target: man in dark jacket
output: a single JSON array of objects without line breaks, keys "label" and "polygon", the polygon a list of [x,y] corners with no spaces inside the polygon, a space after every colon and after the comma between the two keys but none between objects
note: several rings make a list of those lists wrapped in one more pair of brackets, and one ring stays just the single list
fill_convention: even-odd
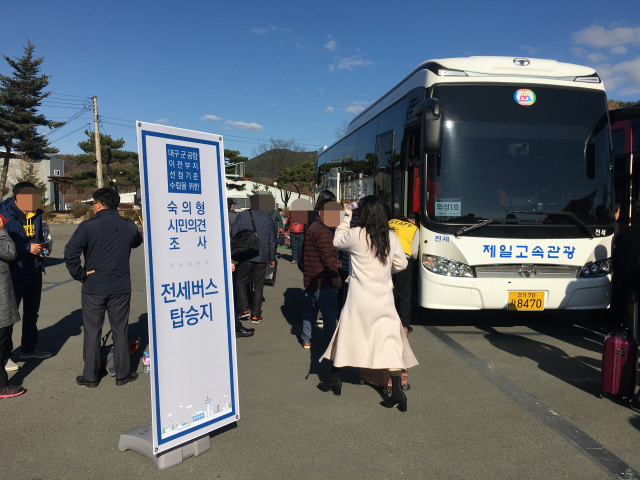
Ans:
[{"label": "man in dark jacket", "polygon": [[[121,217],[117,210],[120,203],[120,196],[111,188],[99,188],[93,195],[95,217],[81,223],[65,247],[64,256],[67,268],[72,277],[82,283],[82,298],[84,341],[83,356],[85,364],[83,374],[75,379],[77,384],[95,388],[99,384],[100,358],[100,341],[105,312],[108,312],[113,339],[114,363],[116,374],[116,385],[120,386],[138,379],[138,373],[131,373],[129,350],[128,325],[131,295],[130,268],[129,264],[131,249],[142,245],[142,236],[134,223]],[[84,268],[79,258],[84,254]]]},{"label": "man in dark jacket", "polygon": [[[337,226],[339,222],[341,206],[334,201],[326,200],[318,206],[320,213],[310,225],[307,230],[305,237],[303,251],[303,267],[306,307],[303,314],[302,346],[307,349],[312,347],[316,343],[313,339],[313,325],[317,319],[318,310],[322,313],[324,325],[323,329],[325,341],[329,343],[335,331],[338,310],[337,293],[341,286],[341,282],[338,271],[337,250],[333,247],[334,231],[332,227]],[[333,214],[337,213],[338,222],[328,222],[324,210],[331,210]]]},{"label": "man in dark jacket", "polygon": [[[12,262],[11,269],[13,286],[18,307],[23,300],[23,314],[21,348],[19,356],[19,360],[38,359],[43,359],[51,357],[52,353],[37,350],[38,333],[37,322],[41,300],[42,280],[42,274],[44,270],[44,256],[48,254],[50,248],[44,241],[41,215],[43,211],[39,209],[41,202],[41,196],[34,184],[27,182],[20,182],[13,187],[13,196],[3,202],[0,208],[0,213],[7,218],[6,230],[16,246],[17,258]],[[13,348],[11,337],[13,327],[9,327],[7,340],[3,354],[8,359]]]},{"label": "man in dark jacket", "polygon": [[[276,249],[276,231],[272,219],[268,216],[274,209],[275,202],[271,194],[256,194],[250,198],[250,209],[239,213],[232,226],[231,233],[231,239],[242,230],[254,230],[253,221],[259,238],[260,252],[256,257],[240,262],[236,266],[235,274],[236,306],[240,319],[246,319],[251,318],[252,323],[259,323],[263,320],[261,310],[263,299],[263,292],[267,262],[272,269],[275,265]],[[252,307],[250,312],[246,286],[251,278],[253,282],[254,290]]]}]

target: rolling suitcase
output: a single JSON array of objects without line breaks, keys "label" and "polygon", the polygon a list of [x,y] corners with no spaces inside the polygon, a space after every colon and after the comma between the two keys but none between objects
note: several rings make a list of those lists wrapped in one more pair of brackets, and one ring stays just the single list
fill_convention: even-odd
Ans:
[{"label": "rolling suitcase", "polygon": [[[388,369],[375,369],[359,368],[360,378],[360,382],[362,385],[367,384],[378,387],[381,387],[385,394],[391,394],[391,390],[392,382],[390,373]],[[410,389],[410,385],[408,382],[408,374],[407,370],[401,370],[401,385],[403,390],[405,391]]]},{"label": "rolling suitcase", "polygon": [[[383,393],[390,395],[392,384],[390,371],[387,369],[375,369],[359,368],[360,378],[360,384],[367,384],[378,387],[382,387]],[[408,382],[408,371],[404,368],[401,372],[401,385],[403,390],[406,391],[411,388]],[[404,328],[405,336],[406,334],[408,339],[408,329]]]},{"label": "rolling suitcase", "polygon": [[270,268],[268,264],[265,273],[265,285],[274,286],[276,281],[276,278],[278,262],[276,258],[274,268]]},{"label": "rolling suitcase", "polygon": [[609,334],[605,340],[602,361],[602,391],[606,394],[614,396],[633,397],[635,390],[637,378],[638,364],[638,344],[634,337],[637,333],[638,317],[638,304],[636,299],[634,311],[633,326],[633,333],[626,330],[619,332]]}]

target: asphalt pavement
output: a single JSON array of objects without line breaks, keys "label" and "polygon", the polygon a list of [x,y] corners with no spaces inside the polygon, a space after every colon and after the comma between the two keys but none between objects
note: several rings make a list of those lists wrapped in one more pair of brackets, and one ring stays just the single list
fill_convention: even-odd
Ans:
[{"label": "asphalt pavement", "polygon": [[[117,388],[114,379],[107,376],[95,390],[75,385],[75,377],[82,372],[82,324],[79,282],[71,281],[61,256],[64,245],[76,227],[72,225],[51,225],[55,243],[44,280],[39,322],[40,336],[39,349],[54,351],[55,357],[42,361],[19,362],[21,369],[10,375],[11,381],[28,389],[22,397],[0,401],[0,479],[95,479],[132,478],[201,479],[377,478],[490,479],[502,478],[561,479],[635,478],[640,468],[640,416],[620,402],[600,398],[600,368],[602,345],[607,329],[592,321],[589,312],[414,311],[414,330],[408,338],[420,365],[409,371],[408,413],[385,409],[378,404],[384,395],[373,387],[360,384],[357,369],[344,369],[342,396],[318,391],[315,384],[328,373],[328,365],[317,362],[322,353],[322,341],[310,350],[302,349],[299,338],[304,301],[301,272],[290,262],[290,249],[277,249],[280,257],[276,286],[265,288],[264,320],[253,337],[237,339],[241,419],[237,424],[211,435],[211,451],[159,473],[148,459],[132,451],[120,452],[117,447],[120,433],[151,422],[149,375],[141,373],[138,381]],[[143,248],[132,252],[132,295],[130,333],[148,345]],[[14,345],[20,345],[20,323],[14,330]]]}]

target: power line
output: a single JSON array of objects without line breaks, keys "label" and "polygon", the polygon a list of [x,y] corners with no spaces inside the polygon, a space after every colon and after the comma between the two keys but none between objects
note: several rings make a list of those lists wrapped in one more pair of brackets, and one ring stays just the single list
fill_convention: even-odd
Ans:
[{"label": "power line", "polygon": [[78,109],[78,105],[74,106],[62,106],[45,104],[46,107],[53,108],[73,109]]},{"label": "power line", "polygon": [[50,145],[75,133],[81,130],[87,126],[91,125],[91,122],[85,124],[79,128],[63,136],[58,138],[59,139],[54,140],[49,143]]},{"label": "power line", "polygon": [[44,135],[46,137],[59,130],[73,121],[78,118],[88,110],[89,109],[85,106],[65,121],[64,124],[52,130],[48,133]]},{"label": "power line", "polygon": [[69,97],[73,97],[85,99],[91,98],[91,96],[80,96],[67,94],[56,92],[52,92],[51,95],[59,95]]},{"label": "power line", "polygon": [[126,122],[130,122],[135,123],[135,121],[133,120],[122,119],[113,117],[109,117],[102,115],[101,114],[101,118],[105,118],[109,119],[122,121]]}]

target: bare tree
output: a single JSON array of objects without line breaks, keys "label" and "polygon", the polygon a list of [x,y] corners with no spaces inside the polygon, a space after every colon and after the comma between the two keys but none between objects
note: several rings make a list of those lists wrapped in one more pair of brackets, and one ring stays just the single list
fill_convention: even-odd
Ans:
[{"label": "bare tree", "polygon": [[349,125],[350,121],[344,121],[342,125],[335,130],[334,133],[336,137],[341,138],[345,136],[348,130]]},{"label": "bare tree", "polygon": [[301,153],[305,151],[303,147],[297,145],[294,139],[288,140],[270,138],[270,140],[259,145],[252,150],[253,158],[264,154],[271,168],[271,173],[275,178],[282,168],[286,166],[290,159],[294,158],[296,153]]}]

